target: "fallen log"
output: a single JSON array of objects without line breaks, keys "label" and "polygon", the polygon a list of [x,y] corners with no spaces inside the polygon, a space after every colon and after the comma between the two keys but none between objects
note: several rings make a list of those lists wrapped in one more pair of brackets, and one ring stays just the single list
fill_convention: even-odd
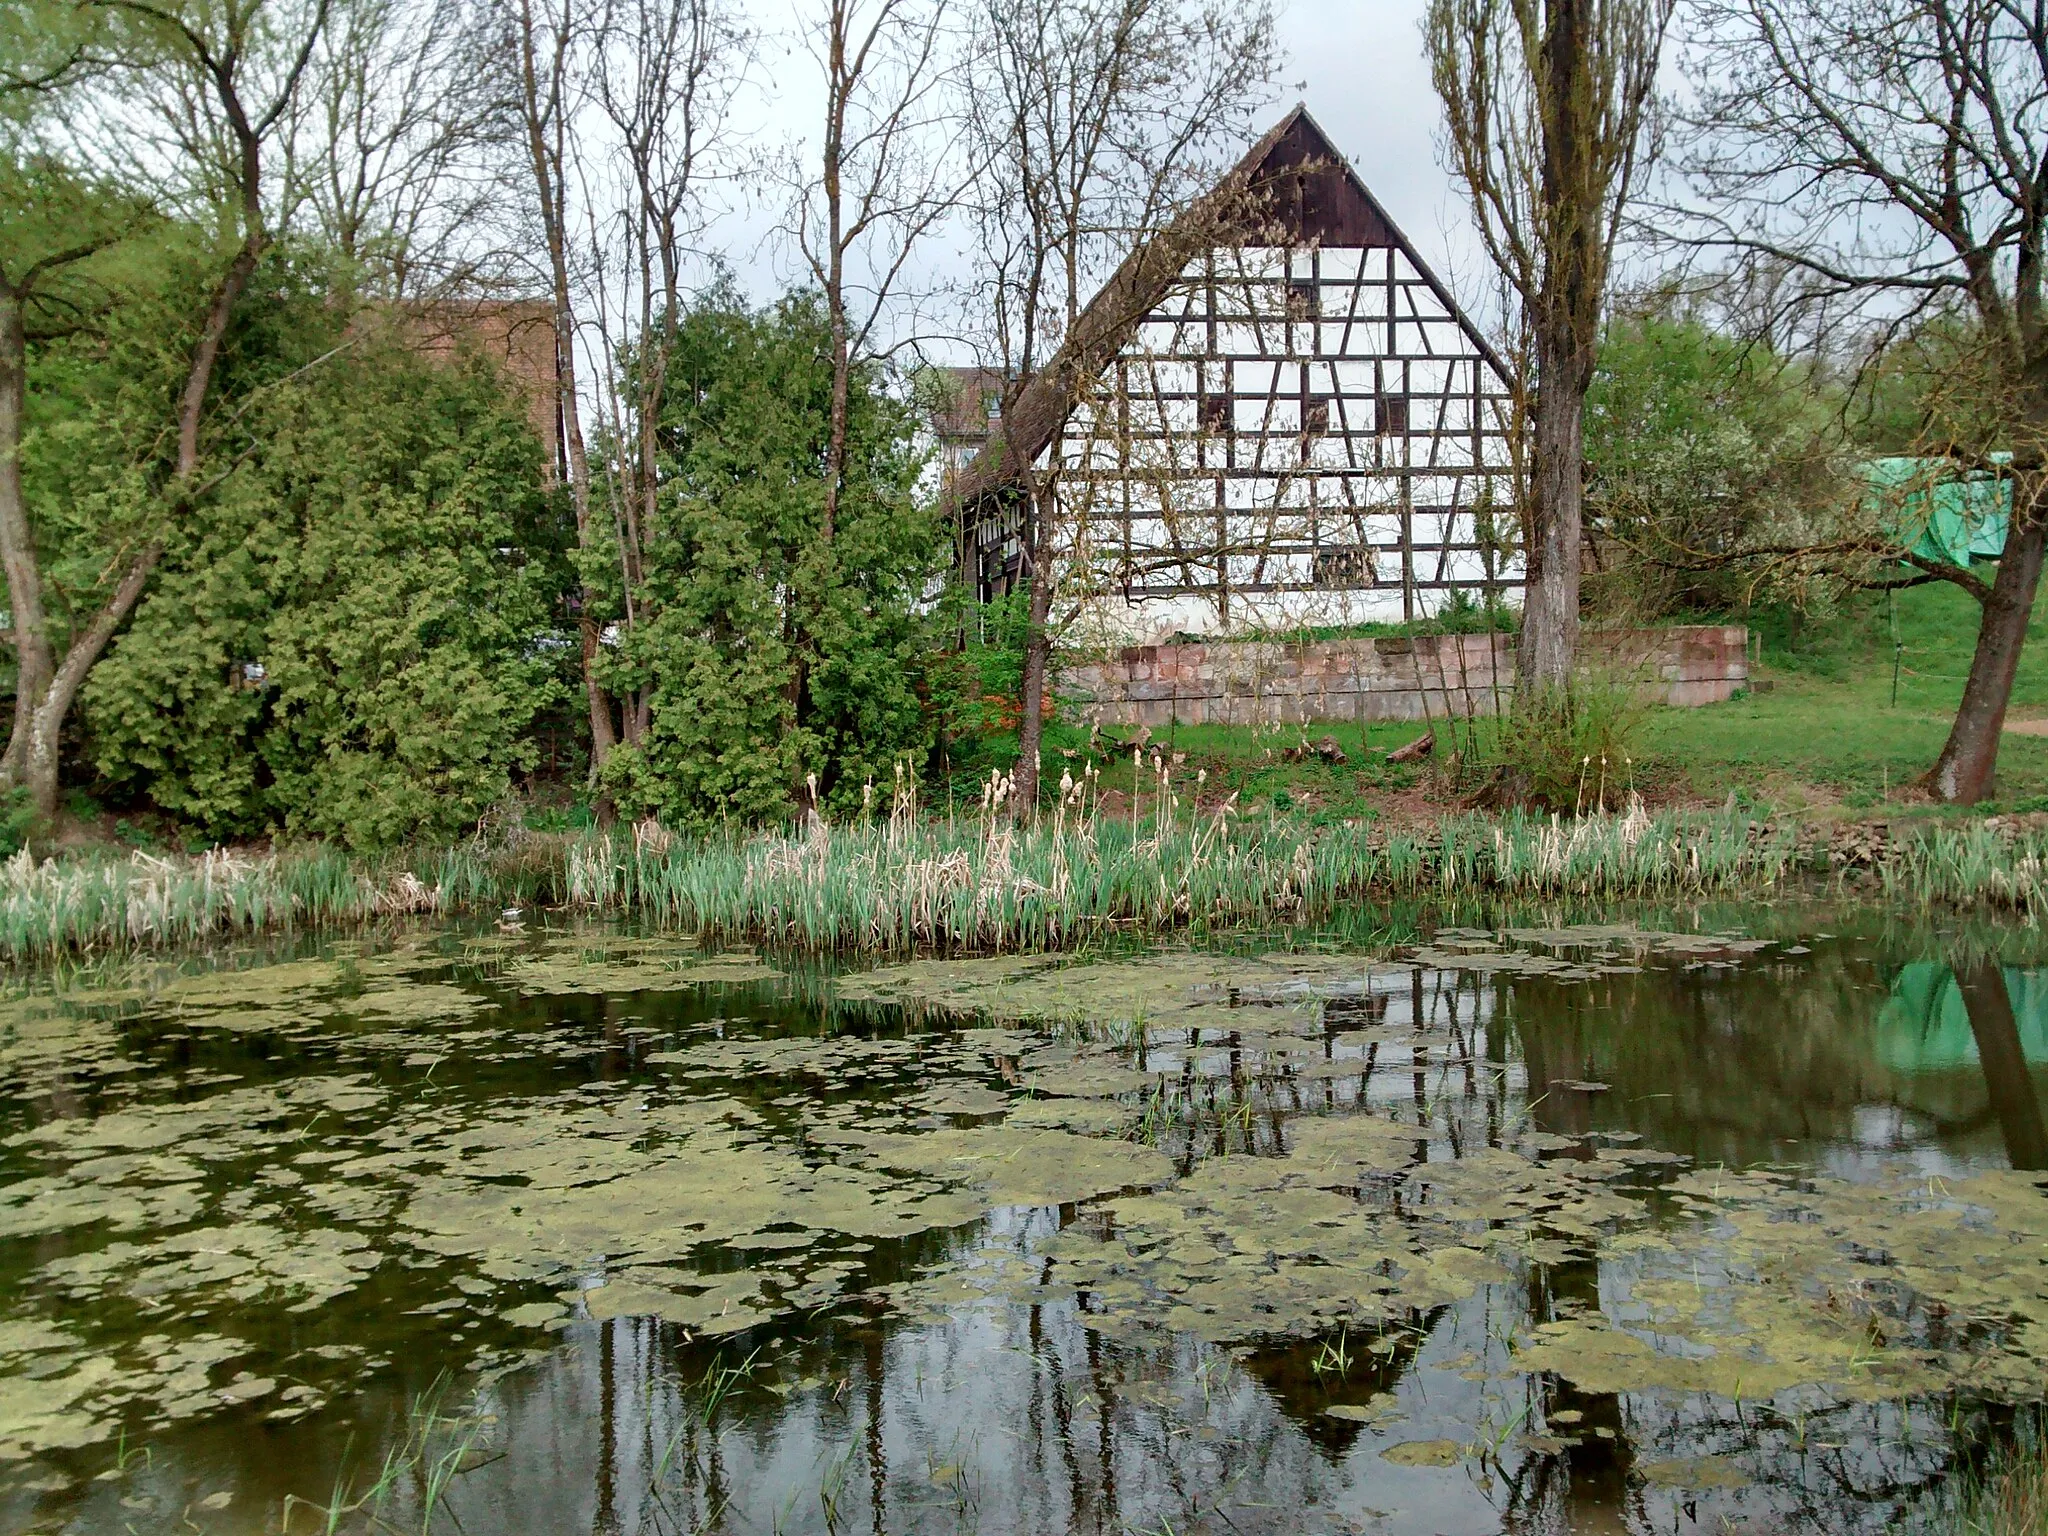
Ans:
[{"label": "fallen log", "polygon": [[1386,760],[1389,764],[1417,762],[1427,757],[1433,752],[1436,742],[1434,728],[1404,746],[1387,753]]}]

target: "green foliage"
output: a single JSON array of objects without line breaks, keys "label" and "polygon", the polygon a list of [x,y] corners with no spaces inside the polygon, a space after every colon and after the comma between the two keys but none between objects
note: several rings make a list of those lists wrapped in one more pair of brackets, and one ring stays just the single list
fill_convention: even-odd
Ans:
[{"label": "green foliage", "polygon": [[1815,542],[1824,535],[1828,511],[1852,485],[1829,442],[1830,400],[1811,373],[1787,363],[1765,348],[1715,331],[1695,319],[1654,310],[1616,318],[1603,337],[1585,416],[1589,522],[1607,547],[1602,571],[1589,573],[1588,589],[1595,606],[1641,618],[1742,607],[1751,599],[1747,573],[1737,567],[1692,569],[1762,543]]},{"label": "green foliage", "polygon": [[25,789],[17,788],[0,800],[0,858],[10,858],[26,846],[34,829],[35,812]]},{"label": "green foliage", "polygon": [[1009,769],[1017,760],[1016,733],[1022,719],[1022,682],[1029,625],[1029,592],[1019,589],[983,605],[957,587],[950,589],[941,616],[948,635],[958,635],[963,643],[934,656],[928,666],[929,691],[935,726],[945,741],[946,763],[956,784],[970,796],[976,794],[992,769]]},{"label": "green foliage", "polygon": [[[169,223],[105,256],[79,275],[79,287],[62,296],[74,322],[30,346],[28,424],[23,453],[24,491],[43,573],[53,644],[61,656],[74,632],[89,622],[137,544],[160,533],[174,549],[205,536],[208,508],[176,517],[167,495],[178,451],[172,421],[211,272],[204,236],[186,226]],[[309,254],[281,248],[267,261],[225,337],[213,395],[216,418],[232,424],[216,443],[223,467],[260,449],[269,395],[339,343],[345,318],[328,303],[323,264]],[[232,477],[218,488],[221,496],[235,496],[238,482]]]},{"label": "green foliage", "polygon": [[[532,724],[562,692],[563,649],[549,628],[566,577],[559,509],[543,490],[540,444],[485,366],[437,367],[410,354],[393,338],[366,328],[339,354],[250,401],[248,458],[176,528],[166,561],[129,627],[93,674],[82,701],[92,760],[113,793],[140,796],[219,837],[279,831],[337,837],[361,849],[455,835],[509,790],[514,772],[533,765]],[[231,367],[261,376],[297,331],[267,305],[239,325]]]},{"label": "green foliage", "polygon": [[1581,677],[1565,687],[1515,699],[1513,709],[1489,738],[1473,737],[1478,746],[1474,764],[1487,776],[1486,797],[1496,804],[1572,814],[1620,807],[1633,787],[1641,732],[1650,711],[1641,691],[1630,679]]},{"label": "green foliage", "polygon": [[9,143],[4,114],[0,111],[0,269],[22,292],[25,325],[32,335],[75,329],[108,295],[107,279],[118,275],[126,253],[117,250],[121,242],[156,226],[149,201],[113,182],[85,173],[42,149]]},{"label": "green foliage", "polygon": [[921,765],[933,741],[931,665],[939,628],[923,601],[945,552],[937,518],[913,499],[912,417],[868,369],[856,375],[849,404],[846,468],[833,539],[825,541],[823,520],[830,391],[829,332],[823,307],[808,294],[752,311],[728,291],[716,291],[684,318],[669,362],[670,402],[660,433],[665,493],[633,624],[623,629],[606,673],[619,692],[645,690],[651,706],[649,732],[607,763],[607,787],[623,809],[682,826],[772,820],[788,814],[808,775],[816,775],[828,806],[858,806],[866,780],[888,781],[899,760]]}]

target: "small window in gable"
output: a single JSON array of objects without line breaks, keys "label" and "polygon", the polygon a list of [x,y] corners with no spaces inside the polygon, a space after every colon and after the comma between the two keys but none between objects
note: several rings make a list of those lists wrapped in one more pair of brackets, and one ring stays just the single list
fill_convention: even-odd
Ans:
[{"label": "small window in gable", "polygon": [[1221,393],[1205,393],[1200,399],[1200,424],[1203,432],[1212,435],[1224,435],[1232,429],[1232,404],[1230,395]]}]

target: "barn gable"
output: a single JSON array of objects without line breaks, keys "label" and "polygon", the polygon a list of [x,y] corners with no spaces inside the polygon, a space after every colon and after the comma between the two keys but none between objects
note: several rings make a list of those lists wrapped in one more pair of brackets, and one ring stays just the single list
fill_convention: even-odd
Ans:
[{"label": "barn gable", "polygon": [[[1066,380],[1056,399],[1022,397],[1012,416],[1032,437],[988,444],[961,478],[979,482],[967,507],[974,580],[991,597],[1022,578],[1022,507],[998,493],[1019,459],[1060,466],[1062,584],[1095,595],[1113,627],[1128,633],[1425,617],[1458,591],[1498,600],[1518,585],[1508,445],[1512,406],[1507,370],[1307,111],[1297,107],[1260,141],[1217,190],[1240,198],[1222,234],[1172,265],[1141,248],[1109,283],[1075,331],[1093,355],[1058,357],[1034,385],[1041,395]],[[1156,268],[1143,283],[1130,280],[1149,255]]]}]

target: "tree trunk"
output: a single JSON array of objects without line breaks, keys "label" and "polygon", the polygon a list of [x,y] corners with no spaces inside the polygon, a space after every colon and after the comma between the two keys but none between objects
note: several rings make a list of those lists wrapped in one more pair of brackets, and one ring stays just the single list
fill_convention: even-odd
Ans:
[{"label": "tree trunk", "polygon": [[843,0],[833,0],[828,19],[828,91],[821,172],[827,225],[828,250],[822,274],[832,339],[832,370],[821,540],[828,549],[834,541],[844,467],[849,387],[850,346],[846,304],[845,255],[848,247],[843,202],[846,117],[860,66],[850,76],[847,47],[853,9]]},{"label": "tree trunk", "polygon": [[845,467],[850,389],[850,356],[846,321],[843,309],[836,301],[833,306],[832,323],[834,353],[829,413],[823,513],[821,533],[822,543],[829,549],[834,542]]},{"label": "tree trunk", "polygon": [[1525,687],[1540,690],[1563,689],[1570,681],[1579,628],[1580,549],[1582,522],[1580,465],[1582,460],[1580,403],[1566,388],[1541,388],[1535,412],[1532,485],[1537,545],[1535,575],[1525,598],[1520,650],[1520,676]]},{"label": "tree trunk", "polygon": [[[593,775],[601,768],[617,740],[610,697],[597,678],[596,665],[601,643],[601,633],[598,625],[587,613],[579,621],[581,659],[592,738],[591,770]],[[586,586],[581,593],[587,610],[592,595]]]},{"label": "tree trunk", "polygon": [[1587,44],[1595,32],[1592,0],[1550,0],[1544,5],[1538,104],[1541,121],[1541,165],[1536,208],[1541,259],[1540,288],[1532,307],[1535,386],[1531,481],[1536,551],[1525,607],[1518,669],[1524,692],[1562,690],[1571,680],[1578,636],[1582,538],[1583,408],[1592,377],[1606,272],[1600,130],[1595,61]]},{"label": "tree trunk", "polygon": [[46,823],[55,815],[59,783],[59,751],[62,729],[69,711],[90,672],[114,634],[134,608],[163,552],[162,539],[151,540],[130,564],[116,589],[85,630],[76,637],[34,706],[26,745],[24,772],[37,818]]},{"label": "tree trunk", "polygon": [[1946,743],[1924,782],[1936,799],[1953,804],[1973,804],[1992,794],[2002,729],[2042,569],[2048,522],[2042,517],[2041,487],[2036,483],[2022,510],[2016,509],[1989,598],[1983,605],[1977,642],[1963,696]]},{"label": "tree trunk", "polygon": [[25,504],[20,459],[26,400],[26,353],[24,319],[19,297],[10,292],[0,294],[0,564],[4,564],[18,661],[15,718],[4,758],[0,758],[0,792],[24,782],[34,705],[47,688],[54,666],[42,602],[40,578]]},{"label": "tree trunk", "polygon": [[2011,1167],[2022,1170],[2048,1169],[2048,1129],[2030,1077],[2002,968],[1993,960],[1979,960],[1955,966],[1956,977],[1974,1036],[1991,1105],[2000,1125]]},{"label": "tree trunk", "polygon": [[1568,313],[1555,313],[1539,320],[1535,345],[1536,386],[1531,437],[1530,491],[1532,500],[1530,566],[1518,656],[1518,677],[1524,692],[1564,689],[1571,680],[1578,636],[1583,516],[1583,409],[1592,374],[1592,345],[1579,339],[1581,328]]},{"label": "tree trunk", "polygon": [[1032,535],[1027,545],[1030,567],[1027,634],[1021,685],[1022,690],[1018,761],[1012,778],[1017,819],[1027,821],[1036,816],[1039,798],[1040,759],[1043,729],[1043,700],[1048,677],[1052,639],[1048,625],[1053,587],[1051,527],[1055,493],[1048,486],[1037,492],[1032,518]]},{"label": "tree trunk", "polygon": [[[551,51],[543,62],[540,33],[529,4],[519,8],[517,37],[520,101],[528,157],[547,250],[556,344],[555,368],[557,425],[576,520],[579,550],[591,546],[591,501],[588,459],[580,422],[576,361],[577,334],[569,260],[570,248],[565,171],[563,104],[569,42],[566,22],[546,40]],[[616,743],[611,700],[596,674],[602,633],[594,612],[596,595],[586,582],[579,588],[581,659],[591,730],[591,766],[593,778]]]}]

